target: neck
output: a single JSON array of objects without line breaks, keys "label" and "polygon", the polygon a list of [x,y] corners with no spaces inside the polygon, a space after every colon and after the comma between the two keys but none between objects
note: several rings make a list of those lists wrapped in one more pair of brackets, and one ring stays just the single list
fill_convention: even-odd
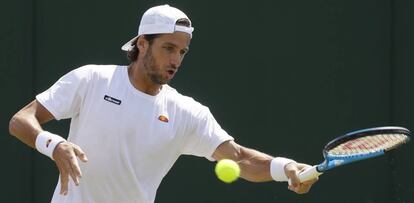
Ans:
[{"label": "neck", "polygon": [[132,85],[138,90],[145,93],[153,96],[157,95],[160,91],[162,87],[162,85],[153,83],[150,78],[144,74],[143,69],[143,63],[133,62],[128,66],[128,73],[129,79]]}]

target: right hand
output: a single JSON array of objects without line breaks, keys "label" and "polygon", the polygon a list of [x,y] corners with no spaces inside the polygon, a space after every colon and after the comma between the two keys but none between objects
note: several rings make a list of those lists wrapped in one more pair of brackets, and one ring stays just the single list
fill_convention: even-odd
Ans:
[{"label": "right hand", "polygon": [[77,157],[83,162],[87,162],[88,160],[85,154],[82,149],[78,146],[70,142],[62,142],[57,145],[53,152],[53,157],[60,173],[60,178],[61,184],[60,195],[67,195],[68,190],[69,176],[71,177],[75,184],[75,185],[79,185],[79,180],[82,176],[82,174],[78,162]]},{"label": "right hand", "polygon": [[299,174],[312,166],[305,164],[301,163],[291,162],[285,166],[285,172],[291,183],[289,183],[288,189],[295,192],[299,194],[303,194],[308,193],[314,183],[318,181],[317,177],[308,181],[303,182],[301,183],[299,178],[298,175]]}]

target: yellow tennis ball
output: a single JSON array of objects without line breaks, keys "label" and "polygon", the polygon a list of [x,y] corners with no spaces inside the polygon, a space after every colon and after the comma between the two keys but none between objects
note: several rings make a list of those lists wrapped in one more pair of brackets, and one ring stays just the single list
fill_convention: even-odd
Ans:
[{"label": "yellow tennis ball", "polygon": [[230,183],[238,179],[238,178],[240,174],[240,168],[238,164],[234,161],[229,159],[222,159],[216,164],[215,168],[215,172],[218,178],[224,182],[226,183]]}]

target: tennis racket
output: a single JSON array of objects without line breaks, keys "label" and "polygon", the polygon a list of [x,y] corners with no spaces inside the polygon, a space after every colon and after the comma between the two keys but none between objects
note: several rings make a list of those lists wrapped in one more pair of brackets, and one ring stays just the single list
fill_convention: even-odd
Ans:
[{"label": "tennis racket", "polygon": [[323,155],[325,159],[321,164],[312,167],[300,173],[299,178],[301,182],[313,179],[321,175],[326,171],[342,165],[383,155],[387,152],[400,146],[410,140],[410,132],[408,129],[401,127],[378,127],[372,128],[364,129],[348,133],[333,140],[326,145],[323,150]]}]

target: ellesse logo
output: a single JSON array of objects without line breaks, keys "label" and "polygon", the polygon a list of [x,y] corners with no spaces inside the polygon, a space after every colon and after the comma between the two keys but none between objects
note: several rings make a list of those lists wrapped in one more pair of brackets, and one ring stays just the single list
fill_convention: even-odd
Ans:
[{"label": "ellesse logo", "polygon": [[119,105],[121,104],[121,100],[117,99],[107,95],[105,95],[104,97],[104,101],[105,100],[112,103]]},{"label": "ellesse logo", "polygon": [[158,121],[159,120],[163,122],[168,123],[168,121],[169,121],[167,117],[163,115],[161,115],[158,117]]}]

